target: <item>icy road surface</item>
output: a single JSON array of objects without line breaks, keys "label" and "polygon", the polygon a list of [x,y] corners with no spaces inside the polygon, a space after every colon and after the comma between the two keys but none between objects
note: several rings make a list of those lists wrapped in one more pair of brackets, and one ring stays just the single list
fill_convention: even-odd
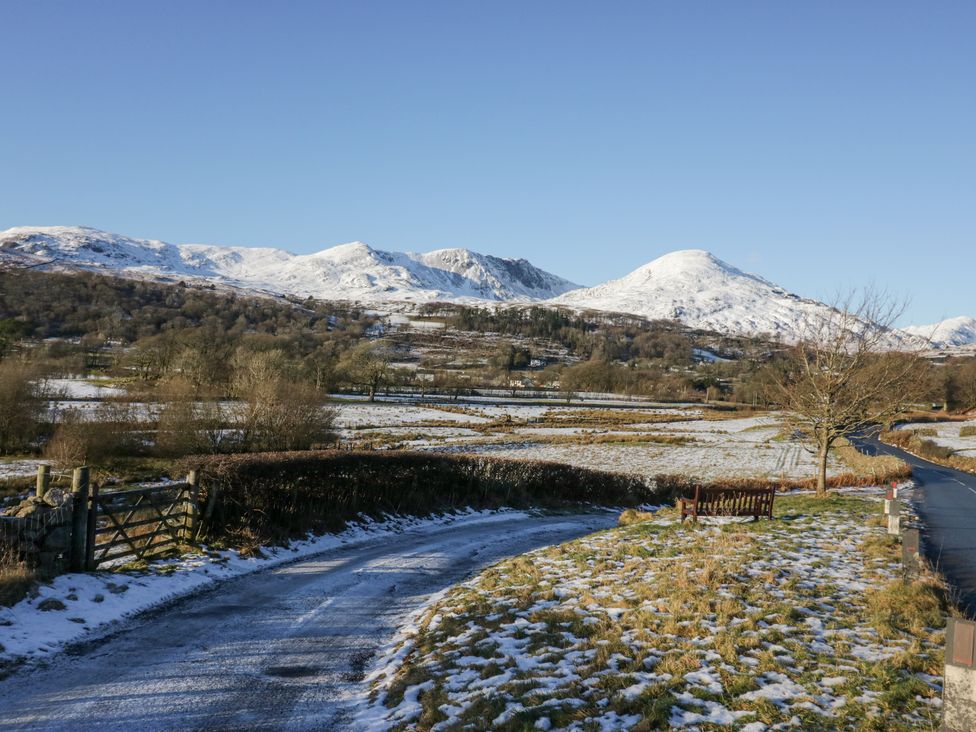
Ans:
[{"label": "icy road surface", "polygon": [[227,581],[210,591],[182,600],[173,606],[136,618],[112,637],[56,657],[47,666],[23,671],[0,682],[0,730],[347,730],[352,709],[364,700],[363,669],[378,646],[391,639],[400,623],[431,595],[501,558],[573,538],[615,525],[616,513],[565,516],[525,516],[479,525],[461,525],[385,538],[373,544],[341,548],[285,566]]}]

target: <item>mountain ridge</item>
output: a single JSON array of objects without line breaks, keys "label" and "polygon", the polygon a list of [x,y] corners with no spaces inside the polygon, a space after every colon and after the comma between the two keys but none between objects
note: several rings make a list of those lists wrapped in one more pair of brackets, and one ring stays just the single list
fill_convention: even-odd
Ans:
[{"label": "mountain ridge", "polygon": [[958,316],[953,318],[949,318],[930,325],[906,326],[900,330],[911,335],[925,339],[935,347],[944,349],[971,345],[976,344],[976,317],[968,316]]},{"label": "mountain ridge", "polygon": [[[441,248],[424,253],[384,251],[356,241],[301,255],[270,247],[240,247],[203,244],[174,244],[152,239],[137,239],[86,227],[17,227],[0,232],[0,259],[18,258],[35,266],[63,269],[111,270],[115,275],[165,281],[194,280],[265,294],[355,301],[367,304],[450,302],[485,305],[526,304],[631,314],[651,319],[677,320],[688,327],[733,335],[767,335],[785,342],[801,341],[810,322],[831,312],[829,305],[791,293],[762,277],[742,271],[702,249],[677,250],[658,257],[622,277],[587,289],[540,269],[523,258],[502,258],[461,248]],[[914,333],[892,332],[892,343],[921,343]]]},{"label": "mountain ridge", "polygon": [[87,227],[17,227],[0,232],[0,251],[7,257],[21,256],[50,266],[84,269],[110,268],[124,275],[164,279],[193,278],[244,289],[255,289],[273,294],[307,296],[323,299],[424,302],[439,300],[505,302],[540,301],[580,286],[537,268],[525,259],[503,258],[462,249],[440,249],[421,254],[383,251],[357,241],[302,255],[270,247],[233,247],[202,244],[172,244],[156,240],[131,238]]}]

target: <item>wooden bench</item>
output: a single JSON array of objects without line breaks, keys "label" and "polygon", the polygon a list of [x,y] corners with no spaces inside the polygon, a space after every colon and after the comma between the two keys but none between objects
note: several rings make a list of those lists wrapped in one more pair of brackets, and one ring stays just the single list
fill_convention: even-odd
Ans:
[{"label": "wooden bench", "polygon": [[696,486],[693,498],[681,498],[678,502],[682,523],[688,515],[696,521],[699,516],[752,516],[756,521],[762,516],[772,519],[775,488],[717,488]]}]

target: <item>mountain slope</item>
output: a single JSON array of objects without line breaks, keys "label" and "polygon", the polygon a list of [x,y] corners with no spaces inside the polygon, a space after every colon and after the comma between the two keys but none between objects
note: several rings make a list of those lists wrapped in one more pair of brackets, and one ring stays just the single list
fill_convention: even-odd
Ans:
[{"label": "mountain slope", "polygon": [[935,324],[918,326],[908,326],[902,329],[906,333],[928,340],[934,346],[938,348],[949,348],[976,344],[976,318],[968,316],[961,316],[947,319]]},{"label": "mountain slope", "polygon": [[770,334],[788,341],[798,340],[810,315],[828,309],[825,304],[794,295],[760,277],[746,273],[722,261],[705,250],[681,250],[659,257],[622,278],[593,287],[570,292],[553,299],[553,303],[580,309],[593,309],[630,313],[654,319],[676,319],[691,327],[733,334]]},{"label": "mountain slope", "polygon": [[227,286],[318,298],[373,301],[533,301],[551,298],[579,286],[537,268],[524,259],[506,259],[483,255],[463,249],[443,249],[424,254],[385,252],[358,242],[337,246],[309,255],[296,255],[280,249],[218,246],[193,244],[174,245],[159,241],[130,238],[86,227],[19,227],[0,232],[0,255],[62,269],[109,269],[120,275],[157,279],[200,279]]},{"label": "mountain slope", "polygon": [[[372,303],[448,301],[473,304],[491,302],[540,302],[548,305],[634,314],[652,319],[675,319],[692,328],[738,335],[771,335],[790,343],[801,339],[812,315],[829,313],[828,305],[792,294],[762,278],[737,269],[703,250],[684,250],[666,254],[623,277],[586,289],[535,267],[523,259],[505,259],[461,249],[442,249],[424,253],[386,252],[356,241],[301,256],[280,249],[180,244],[130,238],[85,227],[19,227],[0,232],[0,258],[61,270],[86,269],[122,276],[166,281],[195,280],[262,293]],[[918,331],[892,332],[891,347],[919,345]],[[973,336],[944,336],[945,341]]]}]

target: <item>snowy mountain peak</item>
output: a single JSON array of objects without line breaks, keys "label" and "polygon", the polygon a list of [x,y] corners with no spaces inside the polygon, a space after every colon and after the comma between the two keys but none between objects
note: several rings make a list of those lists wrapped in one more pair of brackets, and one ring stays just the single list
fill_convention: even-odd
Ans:
[{"label": "snowy mountain peak", "polygon": [[526,261],[493,257],[462,249],[443,249],[420,255],[381,251],[359,241],[338,245],[312,254],[298,255],[276,248],[226,247],[201,244],[174,245],[154,240],[135,239],[87,227],[19,227],[0,232],[0,257],[15,257],[64,269],[112,270],[116,275],[156,279],[198,279],[223,285],[273,293],[332,299],[372,301],[534,301],[550,298],[579,286],[537,268]]},{"label": "snowy mountain peak", "polygon": [[624,277],[594,287],[571,292],[554,299],[555,303],[581,309],[607,310],[634,314],[653,319],[676,319],[691,327],[728,333],[747,334],[767,333],[791,341],[800,339],[811,315],[826,308],[822,303],[800,298],[758,276],[746,273],[726,263],[706,250],[690,249],[668,253],[640,267]]},{"label": "snowy mountain peak", "polygon": [[960,316],[944,320],[934,324],[917,326],[908,326],[901,329],[907,333],[925,339],[937,348],[949,348],[976,344],[976,317],[964,316]]},{"label": "snowy mountain peak", "polygon": [[375,254],[375,251],[368,245],[359,241],[336,245],[308,256],[331,258],[356,258]]},{"label": "snowy mountain peak", "polygon": [[640,278],[688,277],[695,276],[722,277],[729,275],[740,275],[744,273],[719,259],[709,252],[701,249],[686,249],[667,253],[636,269],[626,277]]}]

